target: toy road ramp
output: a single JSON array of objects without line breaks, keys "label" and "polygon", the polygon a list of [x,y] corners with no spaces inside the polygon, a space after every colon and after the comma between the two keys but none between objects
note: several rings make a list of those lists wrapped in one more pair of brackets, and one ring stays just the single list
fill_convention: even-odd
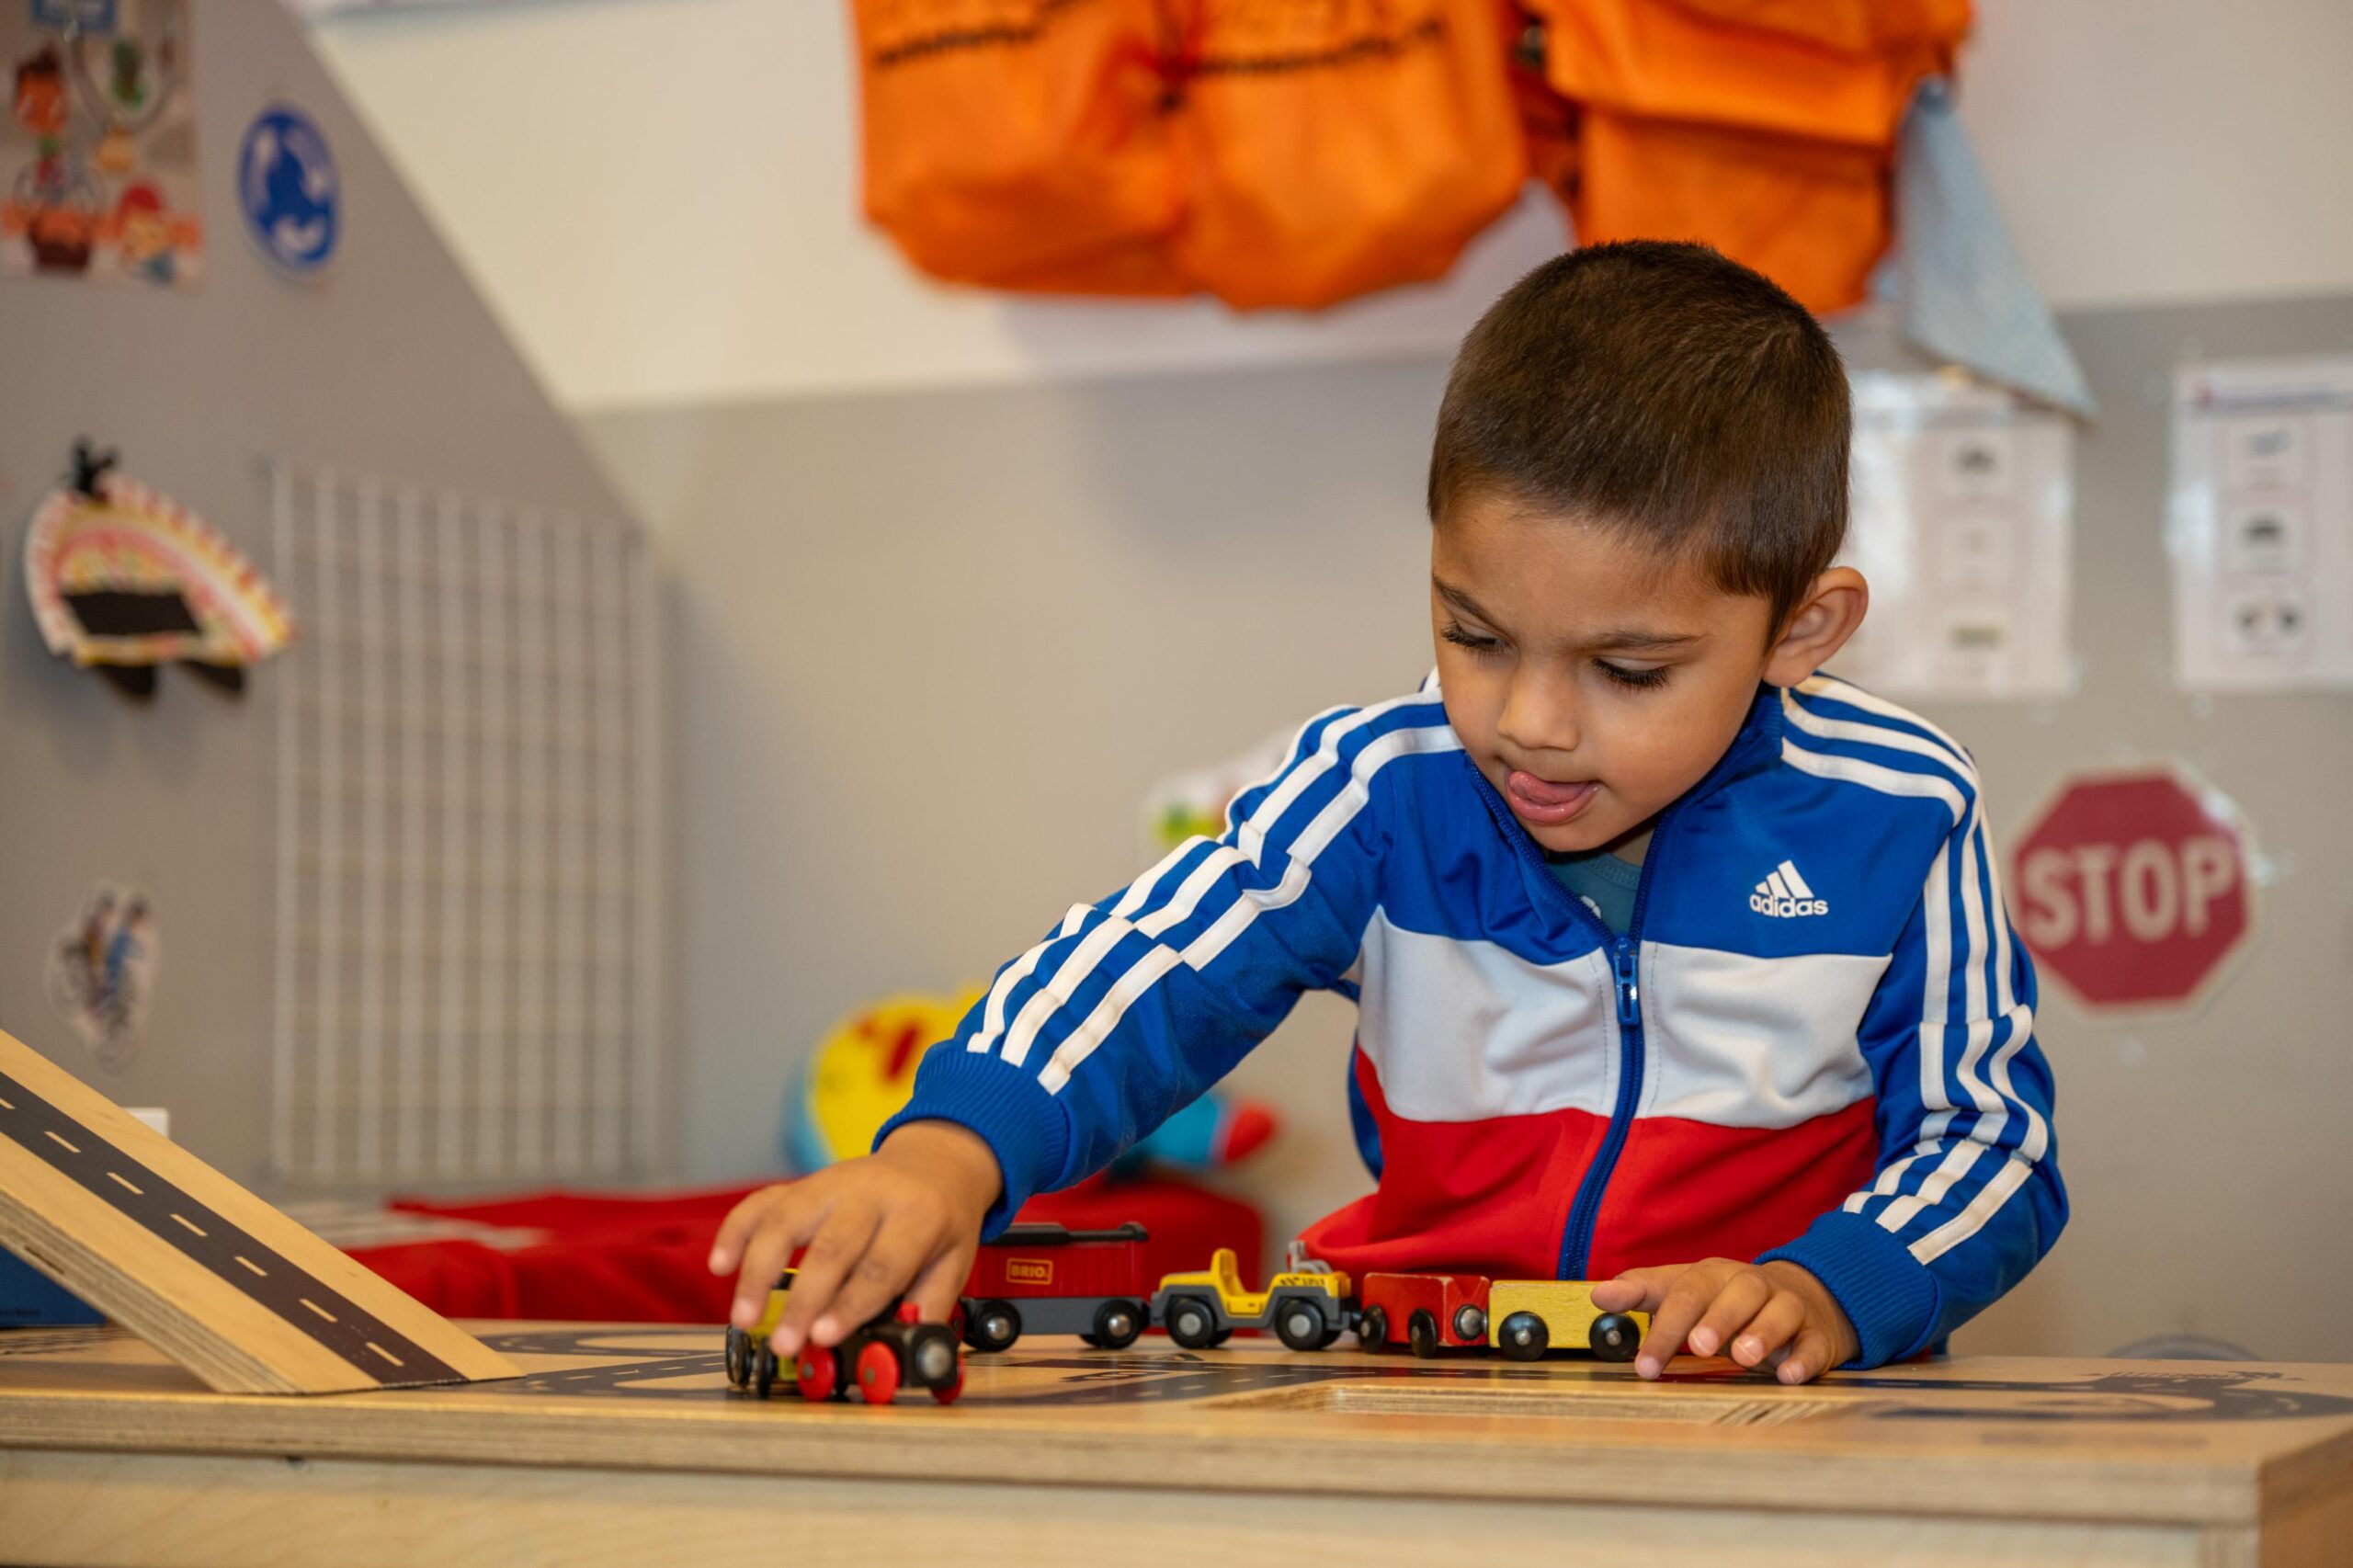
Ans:
[{"label": "toy road ramp", "polygon": [[511,1362],[368,1270],[14,1039],[0,1032],[0,1244],[222,1392],[317,1393],[510,1378],[520,1374]]}]

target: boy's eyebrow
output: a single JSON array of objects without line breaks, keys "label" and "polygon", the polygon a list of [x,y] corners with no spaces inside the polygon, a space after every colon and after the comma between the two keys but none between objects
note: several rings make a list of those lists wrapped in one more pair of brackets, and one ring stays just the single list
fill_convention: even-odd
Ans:
[{"label": "boy's eyebrow", "polygon": [[[1662,652],[1678,650],[1702,641],[1704,634],[1663,632],[1631,629],[1609,631],[1586,640],[1584,645],[1590,649]],[[1467,594],[1433,575],[1432,584],[1441,597],[1460,609],[1490,625],[1502,624]]]}]

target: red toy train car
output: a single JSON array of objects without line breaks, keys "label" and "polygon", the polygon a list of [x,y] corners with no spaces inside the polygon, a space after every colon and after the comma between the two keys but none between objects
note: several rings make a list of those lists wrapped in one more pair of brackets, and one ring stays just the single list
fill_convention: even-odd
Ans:
[{"label": "red toy train car", "polygon": [[1480,1347],[1487,1345],[1490,1279],[1475,1274],[1367,1273],[1359,1282],[1358,1333],[1364,1348],[1404,1344],[1418,1358],[1434,1358],[1442,1347]]},{"label": "red toy train car", "polygon": [[995,1352],[1009,1348],[1025,1333],[1074,1333],[1095,1346],[1117,1349],[1131,1345],[1147,1325],[1154,1282],[1143,1278],[1145,1229],[1132,1222],[1107,1231],[1076,1232],[1051,1223],[1014,1224],[979,1251],[961,1304],[965,1342],[977,1350]]}]

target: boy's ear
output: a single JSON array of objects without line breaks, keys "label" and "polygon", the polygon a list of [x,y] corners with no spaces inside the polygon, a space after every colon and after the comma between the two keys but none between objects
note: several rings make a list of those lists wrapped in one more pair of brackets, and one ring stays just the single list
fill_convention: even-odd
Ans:
[{"label": "boy's ear", "polygon": [[1860,625],[1868,609],[1869,591],[1865,579],[1854,568],[1833,567],[1817,577],[1791,613],[1779,640],[1770,648],[1762,679],[1776,687],[1796,686],[1829,662]]}]

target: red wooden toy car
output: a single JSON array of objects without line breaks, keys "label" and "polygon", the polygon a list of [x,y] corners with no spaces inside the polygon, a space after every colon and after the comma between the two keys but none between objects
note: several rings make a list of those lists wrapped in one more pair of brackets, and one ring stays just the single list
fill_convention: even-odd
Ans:
[{"label": "red wooden toy car", "polygon": [[1403,1344],[1417,1358],[1432,1358],[1443,1347],[1483,1347],[1488,1342],[1488,1301],[1491,1280],[1478,1275],[1366,1273],[1359,1282],[1357,1328],[1361,1346],[1370,1349]]},{"label": "red wooden toy car", "polygon": [[[890,1404],[904,1386],[927,1391],[943,1405],[956,1399],[963,1388],[963,1370],[954,1334],[946,1325],[920,1323],[915,1303],[904,1301],[864,1324],[833,1348],[805,1345],[796,1358],[794,1381],[801,1395],[809,1400],[847,1399],[853,1388],[868,1404]],[[770,1293],[764,1314],[751,1331],[730,1325],[726,1332],[725,1369],[730,1384],[767,1399],[779,1380],[780,1369],[768,1340],[782,1315],[796,1271],[787,1268]]]},{"label": "red wooden toy car", "polygon": [[1152,1282],[1142,1279],[1144,1228],[1132,1222],[1108,1231],[1076,1232],[1051,1223],[1016,1224],[980,1249],[961,1305],[966,1343],[978,1351],[1008,1349],[1024,1333],[1076,1334],[1095,1346],[1117,1349],[1131,1345],[1148,1324]]}]

